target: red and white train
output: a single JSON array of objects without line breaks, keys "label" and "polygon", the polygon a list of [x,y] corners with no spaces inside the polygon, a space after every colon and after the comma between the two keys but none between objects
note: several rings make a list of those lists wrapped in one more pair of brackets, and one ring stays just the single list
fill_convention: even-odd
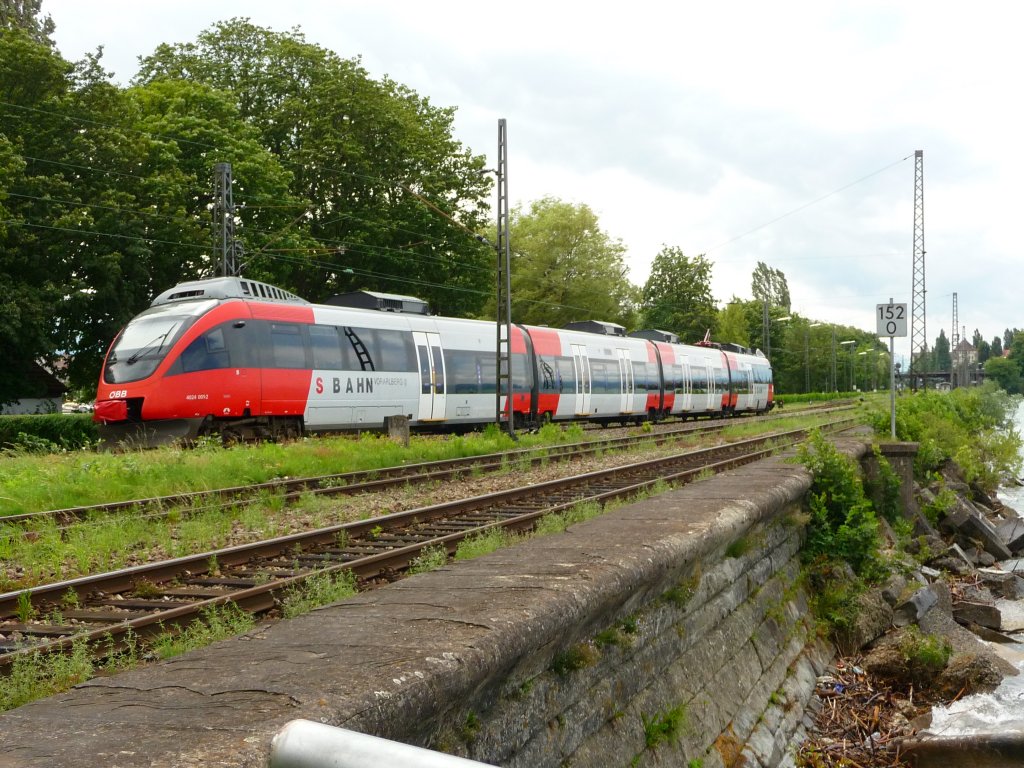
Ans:
[{"label": "red and white train", "polygon": [[[310,432],[383,428],[387,416],[406,415],[412,427],[463,428],[494,421],[497,403],[496,338],[494,322],[311,303],[276,287],[238,276],[186,282],[157,296],[150,307],[130,321],[111,344],[101,374],[94,414],[104,440],[152,444],[216,433],[234,438],[292,436]],[[578,420],[627,423],[673,416],[725,415],[769,410],[773,404],[772,369],[761,352],[677,343],[655,331],[626,337],[619,326],[592,324],[613,333],[513,325],[511,349],[512,412],[517,424]],[[378,299],[392,309],[416,303],[413,298],[364,294]]]}]

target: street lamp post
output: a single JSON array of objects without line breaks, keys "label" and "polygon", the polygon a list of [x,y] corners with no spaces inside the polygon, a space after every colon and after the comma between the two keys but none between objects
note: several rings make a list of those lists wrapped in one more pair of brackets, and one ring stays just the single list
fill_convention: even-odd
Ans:
[{"label": "street lamp post", "polygon": [[805,327],[805,393],[810,392],[811,387],[810,382],[809,359],[809,334],[810,328],[821,326],[823,324],[817,322],[809,324]]},{"label": "street lamp post", "polygon": [[810,325],[805,328],[805,353],[804,357],[805,369],[805,394],[810,392],[809,355],[809,333]]},{"label": "street lamp post", "polygon": [[[846,341],[839,342],[840,346],[848,347],[857,343],[856,340],[844,340]],[[851,371],[848,377],[848,389],[850,386],[850,378],[852,378],[852,353],[850,353],[849,357],[851,364]],[[835,347],[833,347],[833,375],[835,375]],[[834,337],[834,329],[833,331],[833,339]]]},{"label": "street lamp post", "polygon": [[839,389],[838,383],[836,380],[836,328],[834,327],[831,331],[833,334],[833,380],[831,380],[831,390],[838,393]]},{"label": "street lamp post", "polygon": [[769,318],[768,304],[765,300],[763,314],[763,333],[766,357],[771,361],[771,323],[776,322],[787,321],[793,319],[789,315],[777,318]]}]

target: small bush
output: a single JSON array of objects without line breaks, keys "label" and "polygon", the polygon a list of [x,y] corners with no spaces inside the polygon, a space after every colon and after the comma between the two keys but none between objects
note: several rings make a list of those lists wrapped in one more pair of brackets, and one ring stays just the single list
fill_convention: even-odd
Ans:
[{"label": "small bush", "polygon": [[339,601],[357,593],[355,577],[350,570],[337,573],[326,573],[313,575],[305,580],[301,585],[290,592],[282,601],[282,612],[286,618],[292,618],[309,612],[317,607]]},{"label": "small bush", "polygon": [[657,714],[649,719],[641,713],[645,737],[645,743],[648,748],[653,748],[661,744],[675,739],[686,719],[686,711],[684,706],[680,705],[665,712]]},{"label": "small bush", "polygon": [[99,440],[96,425],[92,420],[91,414],[55,414],[0,416],[0,448],[9,451],[31,453],[49,453],[86,448],[95,445]]},{"label": "small bush", "polygon": [[916,625],[909,625],[899,643],[899,650],[906,663],[908,675],[912,683],[919,687],[925,686],[944,670],[952,654],[952,647],[948,640],[939,636],[922,633]]},{"label": "small bush", "polygon": [[579,643],[556,655],[550,666],[551,671],[563,677],[571,672],[586,668],[596,663],[598,656],[596,649],[588,643]]},{"label": "small bush", "polygon": [[412,562],[408,570],[409,575],[435,570],[442,567],[447,564],[448,560],[447,552],[443,546],[426,547]]},{"label": "small bush", "polygon": [[799,450],[799,458],[814,475],[809,495],[810,519],[807,541],[802,553],[807,563],[819,560],[848,562],[857,575],[870,579],[880,577],[882,569],[878,556],[879,541],[878,522],[871,504],[866,497],[856,466],[850,458],[839,453],[835,447],[816,430]]}]

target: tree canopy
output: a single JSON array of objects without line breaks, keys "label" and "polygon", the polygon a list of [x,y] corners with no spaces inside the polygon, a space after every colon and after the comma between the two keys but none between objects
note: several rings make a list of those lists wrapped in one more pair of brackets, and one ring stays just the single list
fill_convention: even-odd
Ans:
[{"label": "tree canopy", "polygon": [[0,0],[0,29],[18,29],[24,32],[32,39],[37,42],[52,46],[53,42],[50,36],[56,27],[50,15],[41,16],[41,0]]},{"label": "tree canopy", "polygon": [[562,326],[571,321],[600,320],[632,327],[635,322],[634,310],[635,294],[626,276],[625,246],[601,229],[596,214],[586,205],[570,203],[551,197],[531,202],[528,211],[518,206],[510,212],[511,278],[512,317],[516,322]]},{"label": "tree canopy", "polygon": [[708,331],[714,329],[718,313],[711,291],[710,283],[712,263],[702,254],[692,258],[685,255],[680,247],[666,246],[654,258],[650,275],[642,290],[640,308],[644,326],[675,332],[684,342],[693,343],[702,339]]},{"label": "tree canopy", "polygon": [[53,27],[38,19],[38,2],[4,3],[0,49],[0,274],[6,289],[0,300],[0,339],[7,363],[0,372],[0,403],[22,396],[23,373],[34,361],[63,358],[72,388],[92,389],[106,346],[126,320],[147,306],[153,295],[182,280],[212,275],[221,263],[210,236],[214,165],[232,164],[237,235],[244,246],[245,273],[319,301],[336,292],[362,288],[421,295],[437,311],[456,315],[477,313],[492,291],[493,253],[471,234],[485,224],[491,180],[483,173],[484,157],[473,155],[452,137],[453,110],[437,108],[413,91],[386,78],[374,81],[358,64],[306,42],[298,32],[275,33],[238,20],[216,25],[192,43],[158,47],[129,88],[113,86],[97,54],[71,64],[42,38]]},{"label": "tree canopy", "polygon": [[752,294],[755,301],[766,302],[770,309],[775,308],[781,310],[784,314],[789,312],[791,307],[790,293],[785,275],[781,270],[768,267],[764,262],[758,261],[752,275]]},{"label": "tree canopy", "polygon": [[[357,59],[347,59],[306,41],[299,30],[282,33],[255,26],[246,19],[231,19],[201,33],[195,42],[162,45],[142,62],[135,84],[195,81],[230,96],[242,120],[255,130],[260,143],[291,173],[290,191],[295,201],[290,212],[320,247],[303,250],[290,244],[272,243],[263,248],[252,267],[311,300],[357,288],[417,293],[441,313],[462,314],[479,310],[491,291],[492,255],[471,233],[483,228],[490,208],[485,198],[491,187],[483,156],[474,155],[451,136],[455,109],[435,107],[412,90],[387,78],[373,80]],[[235,196],[248,206],[267,206],[271,201],[241,194]]]},{"label": "tree canopy", "polygon": [[718,313],[716,323],[715,340],[722,343],[732,343],[747,347],[750,347],[750,335],[748,318],[742,302],[735,295]]}]

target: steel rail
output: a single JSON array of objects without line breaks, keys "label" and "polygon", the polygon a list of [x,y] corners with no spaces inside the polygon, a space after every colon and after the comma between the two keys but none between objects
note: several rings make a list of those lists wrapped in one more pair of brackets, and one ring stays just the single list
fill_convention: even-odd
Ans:
[{"label": "steel rail", "polygon": [[[622,436],[562,445],[513,450],[507,452],[300,478],[279,479],[251,485],[174,494],[170,495],[0,516],[0,524],[27,525],[43,520],[55,519],[62,530],[90,517],[132,511],[147,514],[146,510],[156,510],[156,516],[166,516],[173,510],[185,508],[196,514],[242,504],[260,503],[267,493],[281,493],[286,504],[308,495],[347,495],[379,491],[399,485],[448,479],[471,471],[492,471],[516,462],[527,460],[534,464],[544,461],[562,461],[597,452],[626,449],[638,445],[663,442],[723,430],[736,422],[717,420],[712,423],[693,424],[648,434]],[[805,410],[781,418],[807,415]],[[844,406],[833,410],[848,410],[851,406]]]},{"label": "steel rail", "polygon": [[[272,610],[280,596],[312,576],[350,571],[363,583],[392,578],[430,547],[442,547],[452,555],[463,540],[501,526],[519,531],[531,529],[539,517],[564,511],[584,502],[602,503],[636,494],[658,482],[684,482],[710,469],[716,472],[756,460],[805,438],[809,430],[800,428],[576,476],[286,536],[0,595],[0,671],[13,665],[16,659],[30,654],[63,652],[80,642],[101,646],[108,654],[125,647],[132,634],[142,638],[191,622],[209,608],[231,602],[252,613]],[[84,624],[31,624],[30,615],[48,614]],[[843,419],[826,425],[833,430],[851,426],[855,419]],[[133,591],[146,597],[122,597]]]}]

